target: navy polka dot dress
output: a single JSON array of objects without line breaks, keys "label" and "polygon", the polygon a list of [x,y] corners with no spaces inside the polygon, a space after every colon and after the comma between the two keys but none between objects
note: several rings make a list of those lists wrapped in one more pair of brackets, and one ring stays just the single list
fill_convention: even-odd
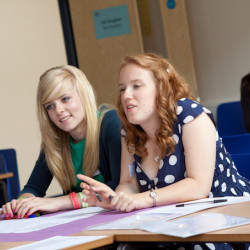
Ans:
[{"label": "navy polka dot dress", "polygon": [[[199,115],[204,112],[209,115],[214,123],[213,117],[211,112],[198,103],[186,98],[180,99],[177,104],[177,121],[174,127],[174,132],[173,137],[176,142],[176,146],[174,151],[171,155],[167,156],[160,160],[158,173],[154,180],[150,180],[144,172],[140,164],[140,158],[136,155],[134,155],[135,162],[134,163],[137,180],[142,192],[146,191],[152,188],[161,188],[170,185],[183,179],[186,177],[185,155],[182,140],[182,126],[194,120]],[[219,138],[217,132],[216,145],[216,161],[213,182],[209,197],[236,196],[250,196],[250,182],[238,173],[230,154],[226,151],[221,138]]]},{"label": "navy polka dot dress", "polygon": [[[154,180],[150,180],[141,167],[140,162],[140,157],[134,155],[134,162],[136,177],[142,193],[152,188],[161,188],[172,184],[186,178],[185,154],[182,139],[182,127],[193,120],[202,113],[204,112],[214,121],[211,111],[210,111],[198,103],[186,98],[178,100],[177,107],[177,121],[174,127],[174,132],[173,137],[176,142],[176,146],[174,151],[171,155],[167,156],[160,160],[158,173]],[[216,160],[215,169],[212,186],[209,197],[236,196],[250,196],[250,181],[239,174],[230,155],[226,150],[221,139],[217,132],[216,141]],[[176,249],[180,247],[183,249],[233,249],[232,245],[225,243],[193,243],[187,244],[188,243],[181,245],[177,244]],[[248,249],[249,244],[245,245],[245,249]]]}]

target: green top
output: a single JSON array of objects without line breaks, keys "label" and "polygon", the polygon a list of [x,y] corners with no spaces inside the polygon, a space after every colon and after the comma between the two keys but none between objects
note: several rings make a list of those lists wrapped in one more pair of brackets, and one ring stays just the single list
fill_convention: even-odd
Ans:
[{"label": "green top", "polygon": [[[74,145],[73,140],[74,139],[70,138],[70,142],[71,154],[74,167],[75,174],[84,174],[82,166],[83,166],[83,157],[85,149],[85,143],[86,139],[85,138],[81,141],[75,144]],[[99,171],[97,171],[95,176],[93,176],[94,179],[103,183],[104,183],[104,179],[102,175]],[[73,190],[76,192],[81,192],[82,190],[81,186],[80,188],[80,183],[83,181],[76,178],[77,182],[77,185],[73,187]]]}]

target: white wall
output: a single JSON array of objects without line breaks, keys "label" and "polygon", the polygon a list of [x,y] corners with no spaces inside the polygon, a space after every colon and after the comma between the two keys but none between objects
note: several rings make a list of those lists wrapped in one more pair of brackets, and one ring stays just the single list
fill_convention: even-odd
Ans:
[{"label": "white wall", "polygon": [[222,102],[240,100],[240,81],[243,76],[250,72],[250,17],[249,13],[250,7],[250,1],[246,0],[187,0],[186,3],[189,20],[191,37],[193,47],[194,57],[201,102],[208,107],[215,113],[217,105]]},{"label": "white wall", "polygon": [[[35,102],[36,90],[40,74],[50,67],[67,63],[57,0],[1,0],[0,9],[0,28],[1,32],[0,49],[0,149],[14,147],[17,152],[21,188],[25,184],[32,170],[39,152],[40,142],[38,125],[36,119]],[[215,112],[218,104],[226,101],[239,100],[240,96],[239,90],[241,77],[250,71],[250,33],[249,29],[250,21],[250,0],[186,0],[187,8],[198,83],[200,92],[201,102]],[[55,181],[48,191],[49,195],[58,193],[60,189]]]},{"label": "white wall", "polygon": [[[66,64],[67,62],[57,0],[1,0],[0,7],[0,29],[1,33],[0,46],[0,145],[0,149],[9,148],[16,148],[17,154],[21,189],[26,182],[32,170],[39,153],[40,141],[38,125],[36,115],[36,106],[35,104],[36,92],[39,76],[47,69],[53,66]],[[49,195],[55,194],[62,191],[54,181],[48,192]]]}]

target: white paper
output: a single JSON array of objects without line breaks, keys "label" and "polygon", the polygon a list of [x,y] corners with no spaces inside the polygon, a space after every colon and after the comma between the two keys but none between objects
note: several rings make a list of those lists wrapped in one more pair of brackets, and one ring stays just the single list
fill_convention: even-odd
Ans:
[{"label": "white paper", "polygon": [[[232,204],[241,202],[250,201],[250,197],[222,197],[218,198],[210,198],[202,199],[184,203],[187,204],[193,204],[182,207],[176,207],[176,204],[169,205],[157,207],[140,212],[140,210],[134,215],[126,217],[122,219],[115,220],[110,222],[99,224],[86,228],[86,230],[102,230],[125,229],[140,229],[140,226],[143,221],[148,221],[152,224],[153,220],[154,221],[160,220],[164,218],[165,221],[172,219],[178,218],[182,216],[194,213],[209,208]],[[227,202],[217,203],[206,203],[216,199],[223,199],[227,199]],[[204,203],[195,203],[198,201]]]},{"label": "white paper", "polygon": [[35,250],[33,249],[40,250],[48,250],[63,249],[67,247],[70,247],[85,243],[86,243],[102,239],[108,237],[106,236],[56,236],[50,238],[33,243],[27,244],[22,246],[11,248],[13,250]]},{"label": "white paper", "polygon": [[[176,207],[176,204],[165,206],[163,206],[157,207],[152,210],[147,210],[141,213],[161,213],[172,212],[176,213],[177,212],[182,213],[186,213],[186,214],[204,210],[210,208],[228,205],[243,202],[250,201],[250,196],[241,196],[236,197],[226,196],[226,197],[206,198],[188,202],[183,203],[186,204],[191,204],[183,207]],[[227,199],[227,201],[226,202],[218,203],[208,203],[211,201],[216,199]]]},{"label": "white paper", "polygon": [[182,218],[176,219],[171,221],[161,220],[154,221],[154,224],[153,224],[147,221],[140,223],[140,229],[150,232],[155,233],[180,237],[184,238],[204,233],[233,227],[248,224],[250,224],[250,218],[245,218],[221,214],[211,213],[202,213],[204,214],[194,215],[186,218]]},{"label": "white paper", "polygon": [[178,217],[182,216],[182,214],[177,214],[169,213],[161,214],[163,213],[155,214],[156,213],[146,214],[138,213],[138,214],[130,216],[120,219],[109,222],[91,226],[85,229],[86,230],[105,230],[124,229],[139,229],[142,222],[147,221],[151,223],[158,220],[165,220],[165,221]]},{"label": "white paper", "polygon": [[90,217],[98,213],[104,212],[108,210],[98,207],[87,207],[89,208],[84,208],[70,211],[48,216],[42,216],[34,218],[24,219],[18,219],[4,220],[0,221],[1,229],[2,227],[1,233],[24,233],[36,231],[40,230],[54,226],[63,224],[68,223],[72,221]]}]

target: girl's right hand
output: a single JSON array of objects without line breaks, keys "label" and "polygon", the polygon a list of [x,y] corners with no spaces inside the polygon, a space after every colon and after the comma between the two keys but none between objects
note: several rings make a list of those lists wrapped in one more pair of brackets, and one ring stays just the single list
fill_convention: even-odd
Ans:
[{"label": "girl's right hand", "polygon": [[0,215],[4,214],[6,218],[7,217],[13,218],[14,214],[16,214],[17,210],[17,205],[20,201],[16,199],[11,200],[13,201],[8,202],[4,205],[2,207],[2,211],[0,211]]},{"label": "girl's right hand", "polygon": [[[82,192],[84,193],[86,197],[82,201],[88,203],[89,206],[98,206],[107,209],[112,209],[114,208],[112,204],[111,205],[111,200],[116,194],[112,189],[103,183],[100,182],[95,180],[94,179],[84,175],[78,174],[77,177],[81,180],[83,181],[80,185],[83,190]],[[100,196],[102,200],[97,199],[98,194]]]}]

